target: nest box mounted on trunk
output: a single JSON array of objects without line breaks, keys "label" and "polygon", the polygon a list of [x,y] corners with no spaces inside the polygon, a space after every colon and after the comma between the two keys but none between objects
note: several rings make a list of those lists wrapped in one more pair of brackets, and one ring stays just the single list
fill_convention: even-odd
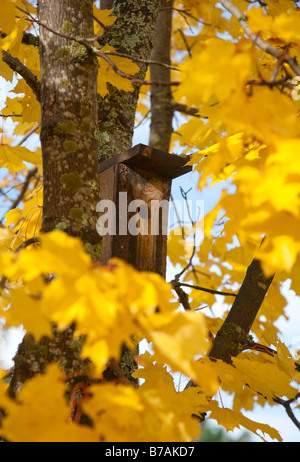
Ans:
[{"label": "nest box mounted on trunk", "polygon": [[126,261],[139,270],[156,272],[165,278],[167,249],[168,208],[172,179],[191,171],[193,167],[185,165],[188,160],[176,155],[167,153],[142,144],[138,144],[129,150],[102,162],[99,167],[101,198],[96,211],[103,213],[98,221],[98,232],[105,236],[101,260],[101,264],[107,264],[110,258],[117,257]]}]

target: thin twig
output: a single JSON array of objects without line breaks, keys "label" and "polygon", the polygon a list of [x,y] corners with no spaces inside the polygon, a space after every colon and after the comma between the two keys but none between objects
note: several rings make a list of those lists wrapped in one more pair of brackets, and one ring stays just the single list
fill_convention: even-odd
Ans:
[{"label": "thin twig", "polygon": [[175,102],[171,105],[170,109],[174,111],[174,112],[177,111],[187,115],[189,115],[200,118],[206,118],[207,120],[207,117],[202,117],[199,113],[197,108],[192,107],[188,107],[187,105],[180,103]]},{"label": "thin twig", "polygon": [[[92,43],[101,39],[103,34],[93,37],[78,37],[74,36],[58,31],[52,29],[46,24],[35,18],[33,18],[31,14],[27,12],[31,20],[37,23],[38,25],[43,27],[52,33],[69,40],[75,41],[86,46],[90,51],[99,51],[91,47],[89,47],[88,43]],[[137,62],[148,64],[154,64],[169,68],[169,69],[174,70],[180,71],[179,67],[172,66],[161,62],[148,60],[136,57],[131,56],[130,54],[113,51],[106,50],[101,52],[101,54],[105,54],[110,55],[127,58]],[[98,19],[93,16],[94,20],[95,20],[100,24],[103,29],[108,30],[108,28],[101,23]],[[19,8],[17,8],[24,12],[26,12]]]},{"label": "thin twig", "polygon": [[142,118],[135,126],[134,128],[136,129],[137,128],[141,125],[143,124],[143,123],[148,117],[151,111],[150,108],[147,112]]},{"label": "thin twig", "polygon": [[[195,276],[197,280],[197,276],[192,262],[195,255],[196,249],[196,233],[194,233],[193,238],[193,247],[191,255],[189,261],[186,265],[179,273],[175,275],[175,280],[178,281],[181,276],[192,266],[192,270],[195,275]],[[190,191],[192,188],[191,187],[188,191],[184,191],[182,187],[180,187],[181,194],[184,199],[186,203],[186,207],[188,212],[189,219],[193,229],[195,225],[197,220],[193,220],[190,210],[188,201],[187,196]],[[182,226],[182,230],[183,232],[182,236],[184,239],[184,229]]]},{"label": "thin twig", "polygon": [[37,167],[31,168],[33,169],[28,170],[25,181],[23,184],[20,192],[16,199],[15,199],[11,205],[10,210],[11,210],[17,207],[18,205],[23,199],[31,181],[35,176],[37,172]]},{"label": "thin twig", "polygon": [[36,130],[40,127],[40,123],[38,123],[32,127],[24,136],[18,143],[17,146],[21,146]]},{"label": "thin twig", "polygon": [[151,85],[172,86],[177,86],[181,83],[178,81],[170,81],[170,82],[158,80],[146,80],[140,79],[132,75],[126,73],[120,70],[116,65],[106,54],[101,51],[94,49],[94,53],[99,57],[103,58],[113,69],[118,75],[124,78],[126,78],[130,80],[134,83],[136,83],[142,85]]},{"label": "thin twig", "polygon": [[293,398],[288,400],[284,400],[278,397],[275,397],[273,400],[277,403],[282,405],[285,409],[287,413],[287,414],[291,420],[296,426],[298,429],[299,431],[300,429],[300,423],[296,417],[295,416],[292,410],[290,405],[300,397],[300,393],[299,393]]},{"label": "thin twig", "polygon": [[196,249],[195,238],[195,234],[194,236],[194,240],[192,253],[188,263],[187,264],[182,270],[182,271],[175,276],[175,280],[178,281],[181,276],[192,266],[192,261],[195,254]]},{"label": "thin twig", "polygon": [[20,11],[28,15],[29,19],[33,22],[44,28],[50,32],[58,36],[66,39],[69,40],[75,41],[85,46],[89,49],[90,47],[88,43],[87,42],[98,40],[103,36],[101,35],[94,37],[83,38],[79,37],[72,36],[63,32],[55,30],[51,28],[45,23],[35,18],[27,11],[27,12],[19,7],[16,8],[20,10]]},{"label": "thin twig", "polygon": [[185,238],[185,234],[184,229],[181,223],[181,221],[178,210],[177,209],[176,204],[173,197],[172,192],[170,195],[170,198],[172,202],[174,209],[177,220],[179,225],[181,229],[181,234],[183,239]]},{"label": "thin twig", "polygon": [[272,78],[269,80],[271,81],[261,80],[258,81],[254,79],[247,82],[247,85],[267,86],[268,86],[271,88],[275,87],[276,86],[281,86],[286,87],[291,89],[295,87],[291,84],[291,83],[287,81],[287,78],[284,78],[276,80],[272,80]]},{"label": "thin twig", "polygon": [[18,253],[19,251],[24,249],[33,244],[41,242],[39,241],[41,240],[37,237],[33,237],[28,239],[18,246],[16,250],[15,249],[15,253]]},{"label": "thin twig", "polygon": [[0,117],[4,118],[13,117],[21,117],[24,115],[20,114],[7,114],[9,115],[0,114]]},{"label": "thin twig", "polygon": [[185,45],[187,51],[190,58],[192,57],[191,49],[190,46],[189,46],[184,33],[182,30],[183,29],[177,29],[176,33],[177,32],[179,32]]},{"label": "thin twig", "polygon": [[170,282],[173,285],[174,289],[181,286],[210,293],[216,295],[232,296],[234,297],[238,296],[235,293],[223,291],[213,290],[215,289],[210,289],[196,285],[192,285],[174,280]]},{"label": "thin twig", "polygon": [[127,58],[132,60],[133,61],[140,62],[145,64],[158,65],[169,69],[172,70],[181,71],[178,67],[167,64],[159,61],[143,59],[142,58],[134,57],[132,55],[125,53],[115,52],[117,51],[102,50],[101,53],[114,56]]}]

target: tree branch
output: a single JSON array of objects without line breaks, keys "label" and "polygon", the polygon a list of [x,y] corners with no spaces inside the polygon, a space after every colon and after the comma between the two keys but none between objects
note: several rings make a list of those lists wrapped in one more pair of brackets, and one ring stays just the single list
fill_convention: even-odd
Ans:
[{"label": "tree branch", "polygon": [[[178,86],[180,82],[166,82],[162,80],[145,80],[139,79],[132,75],[126,73],[120,70],[116,65],[107,55],[111,55],[128,58],[137,62],[141,62],[145,64],[154,64],[168,68],[168,69],[179,70],[178,68],[162,62],[149,60],[131,56],[130,54],[126,53],[122,53],[110,51],[103,51],[99,50],[91,45],[89,44],[101,39],[104,35],[102,34],[96,37],[78,37],[67,34],[60,31],[55,30],[48,26],[47,24],[36,19],[29,14],[30,19],[36,23],[41,27],[46,29],[50,32],[63,38],[74,41],[81,44],[85,46],[89,52],[94,54],[104,59],[113,69],[116,73],[122,77],[130,80],[134,83],[142,85],[162,85],[166,86],[173,85]],[[101,25],[106,29],[105,26]]]},{"label": "tree branch", "polygon": [[171,110],[180,112],[184,114],[189,115],[200,118],[203,118],[199,113],[197,108],[192,107],[188,107],[187,105],[180,103],[175,102],[171,104]]},{"label": "tree branch", "polygon": [[[28,45],[37,46],[38,48],[39,44],[39,37],[34,35],[34,34],[27,32],[23,32],[23,34],[22,43]],[[0,35],[1,38],[3,38],[7,37],[7,34],[6,34],[2,32]]]},{"label": "tree branch", "polygon": [[245,337],[248,335],[250,330],[269,288],[274,276],[267,278],[264,275],[259,261],[254,259],[248,268],[243,282],[227,317],[215,338],[212,349],[209,355],[214,358],[222,360],[229,363],[231,362],[231,357],[237,356],[239,352],[239,341],[241,334]]},{"label": "tree branch", "polygon": [[40,82],[35,74],[32,73],[19,59],[14,57],[7,51],[3,49],[2,53],[3,55],[3,61],[14,71],[21,75],[32,90],[36,96],[38,101],[40,101]]},{"label": "tree branch", "polygon": [[189,303],[188,295],[180,288],[180,284],[175,281],[171,281],[171,283],[178,297],[179,302],[181,303],[185,310],[191,310],[191,307]]},{"label": "tree branch", "polygon": [[156,65],[164,67],[168,69],[172,70],[181,71],[178,67],[167,64],[163,62],[153,60],[149,60],[136,57],[134,57],[131,55],[126,53],[122,53],[118,52],[105,50],[100,52],[103,54],[115,56],[127,58],[137,62],[139,62],[152,65]]},{"label": "tree branch", "polygon": [[295,416],[291,408],[291,403],[298,399],[300,397],[300,393],[299,393],[293,398],[288,400],[284,400],[278,397],[275,397],[274,400],[277,403],[282,405],[285,409],[289,417],[299,430],[300,430],[300,423],[296,417]]},{"label": "tree branch", "polygon": [[188,283],[179,282],[175,280],[172,280],[171,283],[176,291],[177,286],[178,287],[186,287],[201,291],[207,292],[211,294],[212,294],[237,297],[237,296],[235,293],[223,291],[213,290],[215,289],[210,289],[196,285],[186,284]]},{"label": "tree branch", "polygon": [[[243,350],[253,345],[253,341],[249,335],[250,330],[268,290],[274,276],[267,278],[264,275],[259,261],[255,258],[248,268],[243,282],[232,306],[224,322],[215,337],[212,348],[208,356],[213,360],[220,359],[230,364],[232,357],[236,357]],[[191,379],[185,388],[195,386]]]},{"label": "tree branch", "polygon": [[18,143],[17,145],[20,146],[37,130],[40,126],[40,123],[38,123],[34,125],[23,137]]},{"label": "tree branch", "polygon": [[37,167],[31,168],[33,169],[28,170],[25,180],[25,181],[23,184],[20,192],[16,199],[14,200],[9,210],[11,210],[17,207],[17,206],[23,199],[31,181],[35,176],[37,172]]}]

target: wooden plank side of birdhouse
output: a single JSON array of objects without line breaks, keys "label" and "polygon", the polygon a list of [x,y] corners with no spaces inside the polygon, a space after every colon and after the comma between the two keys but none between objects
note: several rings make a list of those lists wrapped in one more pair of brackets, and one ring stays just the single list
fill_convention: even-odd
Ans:
[{"label": "wooden plank side of birdhouse", "polygon": [[101,264],[107,264],[112,257],[118,257],[131,264],[138,270],[155,272],[165,277],[166,272],[168,219],[169,203],[172,179],[191,171],[193,167],[185,165],[188,159],[172,154],[166,153],[145,145],[139,144],[130,149],[102,162],[99,167],[101,198],[113,202],[113,206],[108,215],[109,221],[115,225],[115,232],[104,237],[103,249],[101,259]]},{"label": "wooden plank side of birdhouse", "polygon": [[117,229],[123,227],[126,220],[128,228],[126,235],[118,233],[114,236],[113,245],[113,255],[123,259],[131,264],[138,270],[155,272],[165,277],[166,271],[167,247],[168,207],[171,188],[171,180],[156,177],[149,173],[141,170],[134,170],[123,164],[119,165],[118,188],[118,193],[126,193],[127,201],[127,213],[125,213],[123,200],[118,202],[117,225]]},{"label": "wooden plank side of birdhouse", "polygon": [[[115,165],[110,168],[103,171],[99,176],[100,187],[101,197],[100,199],[106,201],[111,201],[112,204],[115,204],[115,211],[116,209],[117,200],[118,180],[118,165]],[[101,255],[100,260],[101,264],[106,265],[113,255],[113,242],[115,237],[113,233],[108,233],[103,236],[103,241]],[[114,208],[109,208],[107,211],[107,219],[113,224],[115,223],[116,217],[114,213]],[[97,230],[100,236],[103,230],[102,231],[99,227]],[[101,212],[105,212],[102,209]]]}]

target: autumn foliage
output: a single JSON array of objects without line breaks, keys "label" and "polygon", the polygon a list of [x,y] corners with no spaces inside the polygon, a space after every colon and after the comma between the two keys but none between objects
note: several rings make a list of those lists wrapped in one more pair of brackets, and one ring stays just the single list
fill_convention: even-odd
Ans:
[{"label": "autumn foliage", "polygon": [[[115,258],[105,267],[94,262],[79,238],[70,236],[60,229],[41,234],[43,207],[43,166],[40,146],[30,148],[23,145],[28,134],[40,132],[39,69],[39,49],[34,40],[40,25],[35,7],[26,0],[2,0],[0,20],[1,35],[0,75],[14,86],[0,115],[3,122],[0,147],[1,187],[7,209],[0,230],[0,315],[6,319],[5,329],[21,325],[43,349],[43,338],[53,336],[53,324],[60,332],[72,325],[74,346],[81,342],[81,357],[86,368],[70,370],[59,360],[46,365],[44,372],[27,379],[13,398],[8,392],[7,371],[2,371],[3,380],[0,384],[0,436],[7,441],[151,441],[189,442],[197,439],[201,431],[200,421],[211,418],[227,430],[244,427],[260,437],[281,441],[280,433],[268,425],[255,422],[255,408],[267,404],[281,407],[295,401],[299,395],[300,378],[296,352],[289,351],[276,324],[279,317],[286,316],[287,301],[282,292],[283,283],[291,279],[291,290],[300,296],[300,138],[298,80],[300,53],[300,13],[296,2],[269,0],[265,2],[193,0],[175,0],[173,15],[172,58],[172,93],[184,116],[172,136],[171,150],[180,149],[199,176],[198,188],[223,181],[222,195],[216,206],[206,214],[203,222],[187,224],[178,233],[172,230],[168,238],[169,258],[178,271],[174,281],[167,283],[157,274],[137,271],[126,262]],[[224,322],[252,259],[259,260],[264,276],[273,279],[249,333],[239,331],[238,354],[227,361],[210,357],[214,339]],[[87,43],[98,59],[98,95],[103,99],[112,87],[131,93],[138,80],[139,62],[123,55],[110,45],[101,46],[96,39]],[[100,10],[94,6],[94,37],[100,36],[116,22],[112,11]],[[136,116],[139,122],[149,113],[149,75],[142,85]],[[123,345],[131,351],[136,366],[130,380],[119,365]],[[137,346],[145,338],[151,346],[151,351],[138,355]],[[223,310],[213,311],[218,291],[224,293]],[[224,407],[220,398],[224,392],[232,396],[232,409]],[[115,371],[115,380],[106,380],[104,372],[109,364]],[[190,380],[194,386],[186,388],[178,386],[177,376]],[[181,303],[179,287],[187,292],[185,310]],[[193,240],[198,229],[204,229],[202,243]],[[9,117],[13,122],[13,133],[7,133],[5,122]],[[243,415],[244,410],[253,411],[253,421]]]}]

